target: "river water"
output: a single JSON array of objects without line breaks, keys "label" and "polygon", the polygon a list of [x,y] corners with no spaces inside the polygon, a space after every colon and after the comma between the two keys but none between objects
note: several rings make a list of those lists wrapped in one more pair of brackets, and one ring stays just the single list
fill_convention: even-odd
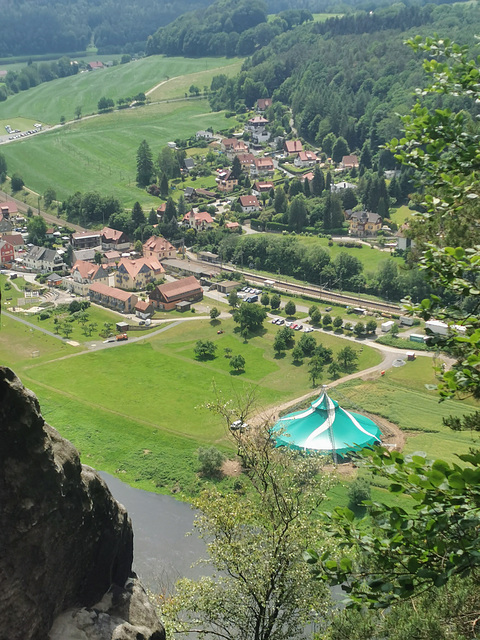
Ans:
[{"label": "river water", "polygon": [[161,495],[133,488],[105,472],[99,472],[113,495],[127,510],[133,523],[134,537],[134,569],[144,585],[154,591],[171,591],[176,580],[181,577],[197,578],[208,571],[205,566],[194,567],[190,566],[198,559],[206,557],[205,544],[195,533],[188,535],[193,529],[194,512],[188,503],[180,502],[169,496]]}]

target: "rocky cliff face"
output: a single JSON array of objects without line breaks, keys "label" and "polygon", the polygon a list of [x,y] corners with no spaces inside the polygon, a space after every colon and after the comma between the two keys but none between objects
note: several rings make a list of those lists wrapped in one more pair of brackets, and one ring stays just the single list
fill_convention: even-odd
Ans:
[{"label": "rocky cliff face", "polygon": [[125,509],[114,500],[105,484],[93,469],[81,465],[77,450],[42,419],[37,398],[24,388],[11,369],[0,368],[0,640],[42,640],[48,638],[54,621],[58,616],[51,637],[60,639],[100,640],[129,638],[159,640],[165,635],[141,587],[132,575],[133,537],[131,523]]}]

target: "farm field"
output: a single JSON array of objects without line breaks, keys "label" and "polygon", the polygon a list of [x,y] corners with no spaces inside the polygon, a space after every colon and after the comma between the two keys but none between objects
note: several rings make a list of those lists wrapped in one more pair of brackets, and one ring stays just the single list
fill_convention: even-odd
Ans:
[{"label": "farm field", "polygon": [[159,205],[159,200],[136,186],[136,153],[141,140],[148,139],[154,158],[172,137],[174,131],[175,137],[184,138],[194,134],[196,130],[212,127],[219,129],[228,127],[230,121],[222,113],[211,113],[206,99],[171,103],[150,104],[140,108],[118,111],[69,124],[64,127],[12,144],[2,146],[2,152],[6,158],[10,173],[20,172],[29,188],[42,194],[47,184],[54,186],[59,200],[63,199],[77,191],[85,192],[94,191],[119,198],[124,206],[132,206],[137,199],[147,209]]},{"label": "farm field", "polygon": [[239,63],[237,59],[215,58],[188,58],[156,56],[151,56],[146,58],[106,69],[83,73],[42,84],[27,91],[11,96],[1,106],[1,120],[20,116],[51,125],[59,123],[62,115],[68,120],[74,120],[76,106],[82,106],[82,117],[97,112],[98,100],[103,96],[114,100],[146,92],[166,79]]}]

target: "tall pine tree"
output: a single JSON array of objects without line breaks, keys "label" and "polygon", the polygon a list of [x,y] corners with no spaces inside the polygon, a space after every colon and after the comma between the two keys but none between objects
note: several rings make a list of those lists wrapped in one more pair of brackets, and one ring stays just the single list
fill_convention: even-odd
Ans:
[{"label": "tall pine tree", "polygon": [[146,140],[143,140],[140,145],[137,151],[137,173],[136,180],[138,185],[142,187],[148,186],[151,182],[154,171],[154,167],[151,150]]}]

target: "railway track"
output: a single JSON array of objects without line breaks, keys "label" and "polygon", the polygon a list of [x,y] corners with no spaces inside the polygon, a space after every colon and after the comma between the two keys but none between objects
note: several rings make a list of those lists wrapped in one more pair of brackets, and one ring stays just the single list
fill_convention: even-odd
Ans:
[{"label": "railway track", "polygon": [[267,283],[274,283],[269,286],[277,290],[300,295],[305,295],[314,299],[339,304],[343,306],[351,306],[393,315],[397,315],[401,314],[401,310],[400,306],[387,302],[375,301],[340,293],[329,291],[314,285],[304,285],[292,283],[273,277],[259,276],[224,265],[221,268],[226,271],[234,271],[242,273],[247,281],[253,285],[257,284],[263,286]]}]

